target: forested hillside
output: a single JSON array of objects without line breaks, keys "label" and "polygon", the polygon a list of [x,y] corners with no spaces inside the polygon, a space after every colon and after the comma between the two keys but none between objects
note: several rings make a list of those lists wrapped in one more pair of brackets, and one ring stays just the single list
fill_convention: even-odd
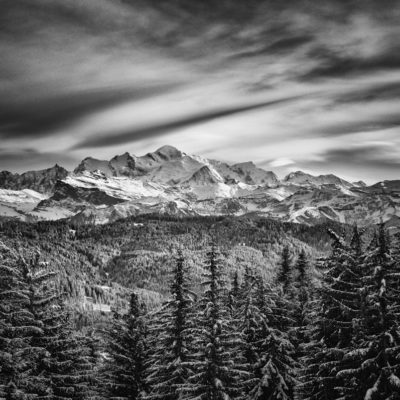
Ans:
[{"label": "forested hillside", "polygon": [[11,399],[37,398],[82,400],[95,399],[154,399],[188,400],[207,399],[358,400],[400,399],[400,311],[399,300],[400,266],[399,235],[387,231],[383,225],[360,232],[356,227],[330,226],[307,227],[259,219],[213,218],[179,219],[147,216],[102,226],[72,226],[62,222],[31,225],[14,222],[3,223],[1,227],[0,268],[1,277],[0,288],[0,398]]},{"label": "forested hillside", "polygon": [[140,297],[151,308],[157,306],[168,292],[168,274],[172,267],[176,251],[180,248],[189,264],[189,269],[197,291],[202,271],[202,261],[209,243],[214,242],[220,249],[224,258],[223,266],[229,276],[233,276],[236,270],[241,271],[248,265],[252,265],[269,280],[274,276],[283,248],[287,245],[293,258],[303,250],[311,260],[329,251],[330,246],[327,233],[328,226],[349,232],[350,228],[332,223],[309,227],[297,224],[279,222],[271,220],[228,217],[177,218],[154,215],[120,220],[112,224],[100,225],[75,225],[65,221],[40,222],[32,224],[11,220],[0,222],[0,239],[3,244],[28,258],[38,250],[43,258],[56,273],[60,291],[67,293],[73,311],[83,324],[94,322],[101,313],[108,314],[112,307],[126,307],[129,296],[127,289],[136,289]]}]

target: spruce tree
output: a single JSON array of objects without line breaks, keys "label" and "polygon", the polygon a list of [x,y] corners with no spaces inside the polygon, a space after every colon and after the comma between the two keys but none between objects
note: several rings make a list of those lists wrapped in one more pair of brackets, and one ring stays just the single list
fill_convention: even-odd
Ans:
[{"label": "spruce tree", "polygon": [[399,266],[392,257],[385,229],[382,223],[377,239],[375,249],[370,246],[363,258],[362,268],[365,274],[363,278],[364,286],[361,293],[362,305],[360,309],[360,317],[357,321],[358,332],[354,336],[352,344],[345,355],[338,375],[342,377],[344,382],[341,391],[344,398],[353,399],[381,400],[386,399],[400,399],[400,303],[399,296],[400,270]]},{"label": "spruce tree", "polygon": [[311,282],[308,269],[308,265],[306,255],[303,249],[299,255],[295,267],[296,274],[295,276],[293,306],[293,318],[294,322],[292,330],[294,336],[293,341],[296,348],[296,359],[299,360],[304,356],[304,348],[308,340],[307,336],[308,326],[310,322],[309,315],[309,311],[312,288]]},{"label": "spruce tree", "polygon": [[37,355],[41,350],[31,346],[31,336],[41,334],[41,330],[32,314],[28,309],[29,303],[29,293],[26,283],[23,278],[22,266],[19,256],[0,242],[0,398],[8,400],[23,400],[36,397],[34,371]]},{"label": "spruce tree", "polygon": [[105,365],[105,380],[107,393],[110,399],[118,399],[135,400],[142,399],[146,394],[145,370],[146,358],[146,344],[145,340],[146,330],[144,320],[139,302],[136,294],[132,293],[130,300],[130,304],[128,313],[124,315],[114,313],[113,320],[110,327],[106,332],[107,342],[107,349],[108,359]]},{"label": "spruce tree", "polygon": [[[351,345],[354,333],[357,329],[353,322],[359,317],[359,311],[361,307],[361,299],[359,294],[362,287],[362,275],[359,266],[359,245],[355,246],[356,240],[352,240],[352,245],[347,244],[344,238],[330,231],[333,242],[333,249],[331,255],[322,263],[322,280],[319,292],[320,299],[313,305],[312,316],[312,326],[309,331],[311,341],[307,346],[308,351],[304,361],[306,366],[302,384],[299,391],[304,399],[315,400],[331,400],[339,398],[342,392],[343,378],[338,372],[340,370],[343,357]],[[358,231],[354,231],[353,238],[358,236]]]},{"label": "spruce tree", "polygon": [[232,317],[234,317],[236,313],[238,305],[240,293],[239,275],[237,269],[234,273],[231,284],[231,287],[228,293],[228,298],[227,305]]},{"label": "spruce tree", "polygon": [[207,254],[203,284],[204,292],[200,302],[199,310],[194,320],[194,325],[191,330],[193,339],[190,358],[187,364],[195,372],[189,378],[183,389],[183,399],[225,400],[239,396],[242,392],[243,381],[248,375],[239,351],[242,345],[239,334],[233,331],[229,313],[223,302],[224,286],[224,281],[221,269],[221,263],[217,249],[213,246]]},{"label": "spruce tree", "polygon": [[35,362],[32,368],[33,376],[32,389],[40,399],[79,400],[88,398],[92,393],[90,386],[93,378],[91,374],[92,364],[89,354],[88,339],[81,335],[77,335],[73,330],[71,319],[61,295],[57,292],[54,278],[56,274],[49,269],[46,263],[40,261],[40,256],[38,253],[28,261],[22,259],[23,269],[23,276],[28,289],[29,302],[27,308],[34,318],[36,325],[41,328],[31,336],[30,343],[36,350]]},{"label": "spruce tree", "polygon": [[177,257],[173,274],[173,278],[170,289],[172,298],[163,304],[161,311],[155,313],[152,319],[149,330],[150,342],[149,340],[150,354],[147,383],[149,387],[149,393],[145,399],[150,399],[177,400],[181,398],[181,390],[192,372],[188,365],[189,325],[190,310],[193,302],[193,295],[190,293],[184,259],[180,250]]},{"label": "spruce tree", "polygon": [[295,376],[296,364],[295,360],[293,359],[294,347],[285,329],[281,330],[282,324],[281,320],[282,312],[279,296],[279,292],[275,292],[270,288],[265,285],[261,279],[259,279],[257,285],[254,314],[253,323],[255,326],[252,346],[256,359],[252,369],[256,382],[250,393],[251,399],[258,400],[278,399],[287,400],[293,399],[294,389],[296,382]]},{"label": "spruce tree", "polygon": [[282,286],[284,293],[288,292],[291,281],[291,262],[289,248],[288,246],[285,246],[282,251],[281,260],[277,276],[277,280],[278,284],[282,285]]}]

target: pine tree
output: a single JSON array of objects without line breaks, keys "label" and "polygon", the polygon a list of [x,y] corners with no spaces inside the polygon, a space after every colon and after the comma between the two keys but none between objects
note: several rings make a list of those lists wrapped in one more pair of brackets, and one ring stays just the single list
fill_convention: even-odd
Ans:
[{"label": "pine tree", "polygon": [[32,389],[37,395],[39,399],[65,399],[80,400],[88,398],[92,392],[90,388],[92,363],[89,354],[88,340],[83,336],[74,333],[69,314],[61,297],[57,292],[54,278],[56,274],[48,269],[47,264],[40,261],[40,256],[38,252],[30,261],[21,260],[23,267],[23,276],[27,285],[29,301],[27,308],[34,318],[36,325],[41,328],[31,336],[30,343],[32,347],[36,349],[36,356],[32,371],[34,378],[32,382]]},{"label": "pine tree", "polygon": [[234,273],[231,284],[231,287],[228,293],[228,303],[227,301],[229,311],[230,311],[232,317],[234,317],[236,313],[238,305],[240,293],[239,275],[237,269]]},{"label": "pine tree", "polygon": [[307,327],[310,322],[309,317],[309,303],[311,296],[312,287],[309,275],[307,261],[304,249],[299,255],[295,267],[296,272],[294,288],[294,310],[293,314],[294,324],[293,326],[294,342],[296,349],[296,359],[300,360],[304,354],[304,347],[307,340]]},{"label": "pine tree", "polygon": [[105,366],[105,373],[106,387],[109,399],[118,399],[137,400],[145,397],[146,387],[145,377],[146,375],[145,367],[146,359],[146,344],[145,340],[146,330],[140,304],[136,294],[132,293],[130,301],[130,307],[127,315],[121,315],[115,312],[111,326],[106,333],[107,337],[107,344],[108,360]]},{"label": "pine tree", "polygon": [[249,364],[251,371],[258,358],[257,353],[257,349],[254,345],[258,339],[258,330],[260,322],[262,318],[261,312],[256,303],[255,298],[256,289],[255,291],[257,279],[254,273],[248,268],[246,268],[244,279],[240,290],[239,305],[240,305],[237,318],[241,322],[240,327],[245,346],[244,349],[244,356],[248,365]]},{"label": "pine tree", "polygon": [[287,293],[291,282],[291,262],[289,248],[288,246],[285,246],[282,253],[281,258],[281,263],[280,263],[278,272],[277,279],[278,284],[282,285],[282,286],[284,293]]},{"label": "pine tree", "polygon": [[65,310],[65,306],[63,302],[59,301],[58,306],[55,306],[55,311],[58,315],[53,318],[58,321],[58,326],[54,325],[49,329],[52,339],[49,343],[47,348],[51,355],[48,367],[48,373],[51,378],[51,383],[53,394],[53,399],[62,400],[82,400],[95,397],[95,387],[94,389],[95,378],[93,375],[94,360],[91,358],[90,339],[85,336],[74,332],[70,314]]},{"label": "pine tree", "polygon": [[352,345],[344,358],[342,367],[338,374],[343,378],[344,383],[341,391],[345,399],[365,399],[369,400],[400,399],[400,302],[399,298],[400,268],[392,257],[383,223],[376,241],[376,247],[369,246],[369,250],[363,257],[362,269],[366,273],[363,280],[362,303],[358,328],[358,332],[354,337]]},{"label": "pine tree", "polygon": [[252,369],[257,382],[250,393],[251,399],[258,400],[280,399],[285,400],[289,400],[293,399],[294,389],[296,383],[295,376],[296,361],[293,358],[294,348],[286,331],[280,329],[282,325],[280,316],[282,312],[279,297],[279,292],[274,292],[271,288],[267,288],[260,278],[257,283],[256,300],[255,299],[256,308],[253,312],[253,323],[255,327],[252,344],[253,352],[257,357]]},{"label": "pine tree", "polygon": [[41,329],[37,324],[33,314],[28,310],[29,302],[29,292],[23,277],[21,262],[18,256],[0,242],[0,398],[10,400],[23,400],[36,397],[34,371],[37,355],[41,350],[31,346],[31,336],[41,334]]},{"label": "pine tree", "polygon": [[181,391],[182,387],[193,373],[187,364],[188,358],[189,330],[189,315],[193,300],[193,296],[189,289],[187,278],[187,271],[184,264],[184,259],[180,250],[177,257],[173,274],[173,279],[170,290],[172,298],[163,305],[162,310],[154,315],[150,327],[150,334],[151,338],[150,342],[151,356],[149,361],[148,376],[147,381],[150,391],[146,399],[177,400],[181,398]]},{"label": "pine tree", "polygon": [[[362,287],[362,277],[359,265],[359,246],[353,243],[358,243],[356,239],[352,240],[353,245],[349,246],[342,237],[330,232],[334,241],[332,254],[323,262],[322,281],[320,291],[320,299],[313,307],[312,316],[313,326],[310,330],[311,343],[307,345],[308,353],[305,359],[306,368],[303,377],[303,385],[298,389],[304,399],[315,400],[330,400],[339,398],[342,392],[343,380],[338,372],[341,368],[341,363],[344,355],[351,344],[356,327],[353,322],[358,318],[361,305],[360,291]],[[353,238],[358,236],[358,231],[354,231]]]},{"label": "pine tree", "polygon": [[308,286],[307,267],[307,260],[306,255],[304,250],[302,250],[299,255],[296,265],[297,276],[296,277],[296,283],[298,287],[299,288],[304,288]]},{"label": "pine tree", "polygon": [[232,330],[229,312],[223,304],[224,283],[219,256],[213,245],[211,249],[207,254],[207,261],[205,265],[205,271],[203,285],[205,289],[200,304],[200,309],[194,320],[194,326],[192,330],[193,340],[191,357],[187,364],[195,372],[189,379],[183,389],[183,399],[226,400],[240,395],[242,390],[242,381],[248,374],[238,351],[242,345],[239,335]]},{"label": "pine tree", "polygon": [[43,399],[52,398],[51,377],[47,372],[50,361],[51,355],[48,349],[49,341],[56,339],[53,337],[49,337],[49,330],[47,329],[51,319],[49,313],[54,297],[54,293],[46,293],[43,289],[54,275],[54,273],[48,272],[41,268],[39,259],[40,255],[36,252],[35,256],[28,261],[22,258],[20,261],[22,265],[23,277],[24,281],[27,286],[27,292],[29,301],[27,305],[27,310],[31,313],[36,324],[40,329],[33,333],[30,339],[30,345],[36,349],[34,362],[32,365],[32,372],[34,376],[31,386],[31,390],[35,392],[39,399]]}]

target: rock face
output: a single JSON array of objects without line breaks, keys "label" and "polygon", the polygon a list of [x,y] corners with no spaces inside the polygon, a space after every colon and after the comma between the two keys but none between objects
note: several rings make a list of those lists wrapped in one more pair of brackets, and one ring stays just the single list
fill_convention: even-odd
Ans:
[{"label": "rock face", "polygon": [[116,156],[109,161],[105,160],[100,160],[90,157],[84,159],[73,172],[77,174],[99,172],[103,173],[106,177],[117,177],[121,176],[134,177],[140,175],[140,171],[136,170],[136,163],[134,158],[128,153],[124,153],[124,154]]},{"label": "rock face", "polygon": [[342,185],[346,187],[351,187],[357,185],[346,181],[332,174],[315,176],[305,173],[301,171],[297,171],[289,174],[285,177],[283,181],[287,183],[299,185],[306,185],[317,186],[333,184],[334,185]]},{"label": "rock face", "polygon": [[203,166],[192,175],[185,183],[190,186],[193,185],[206,186],[210,185],[214,185],[220,183],[222,180],[220,176],[212,171],[208,166]]},{"label": "rock face", "polygon": [[12,174],[11,172],[5,171],[0,172],[0,188],[15,190],[31,189],[41,193],[48,193],[52,192],[57,181],[65,179],[68,175],[68,171],[56,164],[54,167],[47,169],[36,171],[30,171],[20,174]]},{"label": "rock face", "polygon": [[138,157],[125,153],[114,157],[110,160],[99,160],[91,157],[85,158],[72,173],[57,165],[49,169],[16,174],[6,171],[0,172],[0,215],[28,220],[35,219],[56,219],[69,217],[89,223],[102,223],[144,213],[158,213],[178,216],[195,215],[259,215],[298,223],[313,224],[328,220],[363,225],[385,221],[391,226],[398,226],[400,218],[400,181],[383,181],[368,187],[363,181],[351,183],[332,174],[315,176],[301,171],[292,172],[280,181],[274,173],[257,167],[252,161],[230,165],[226,163],[186,154],[171,146],[164,146],[154,152]]}]

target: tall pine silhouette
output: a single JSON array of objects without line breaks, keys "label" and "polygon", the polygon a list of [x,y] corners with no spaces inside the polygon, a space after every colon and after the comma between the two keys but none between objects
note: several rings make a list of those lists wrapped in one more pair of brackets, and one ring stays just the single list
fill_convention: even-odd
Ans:
[{"label": "tall pine silhouette", "polygon": [[239,334],[232,329],[230,315],[223,298],[225,291],[220,258],[216,249],[213,245],[207,255],[207,260],[205,264],[205,271],[202,284],[205,289],[199,305],[199,309],[195,319],[192,334],[193,339],[190,358],[188,365],[193,371],[184,388],[183,399],[226,400],[238,396],[242,393],[243,379],[249,375],[239,351],[242,345]]},{"label": "tall pine silhouette", "polygon": [[124,315],[114,313],[113,320],[110,327],[107,331],[107,346],[108,360],[105,365],[105,381],[108,398],[113,399],[140,400],[146,395],[145,369],[146,359],[145,324],[138,298],[136,294],[132,292],[128,313]]},{"label": "tall pine silhouette", "polygon": [[180,250],[176,259],[172,282],[170,287],[171,299],[164,303],[161,310],[153,315],[149,333],[151,338],[149,342],[150,351],[151,355],[149,361],[148,376],[147,381],[150,391],[146,399],[177,400],[181,398],[182,387],[193,373],[188,365],[189,325],[190,311],[193,301],[193,297],[190,293],[184,259]]}]

